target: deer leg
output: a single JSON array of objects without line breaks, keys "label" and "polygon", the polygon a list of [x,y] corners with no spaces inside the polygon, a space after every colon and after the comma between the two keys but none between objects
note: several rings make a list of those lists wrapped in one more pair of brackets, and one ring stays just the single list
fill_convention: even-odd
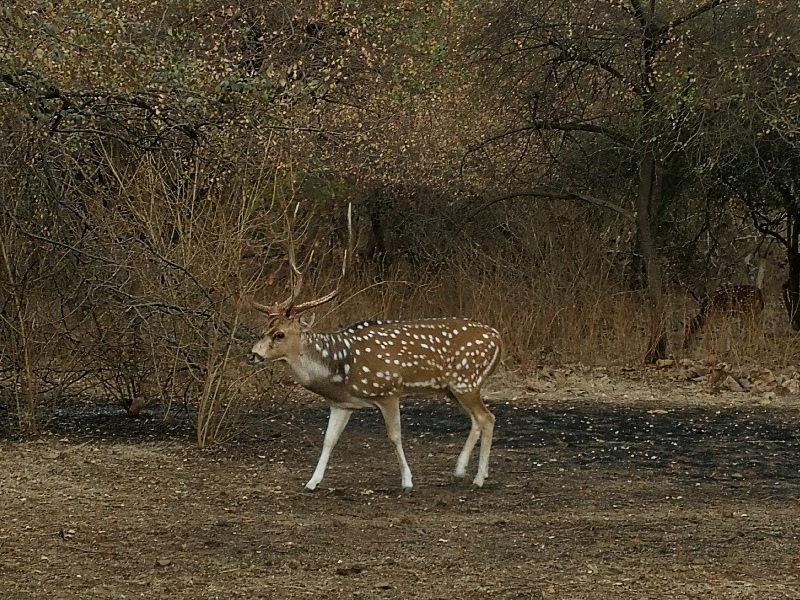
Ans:
[{"label": "deer leg", "polygon": [[331,406],[328,426],[325,435],[321,454],[314,472],[311,478],[304,487],[308,491],[314,491],[323,478],[332,451],[350,418],[352,410]]},{"label": "deer leg", "polygon": [[488,467],[495,419],[493,414],[486,408],[481,399],[479,389],[467,391],[457,391],[450,389],[450,393],[461,405],[469,415],[471,420],[471,429],[464,446],[457,460],[454,475],[459,478],[464,478],[472,452],[479,438],[481,442],[478,471],[473,481],[473,486],[481,488],[488,474]]},{"label": "deer leg", "polygon": [[388,437],[394,447],[401,471],[401,484],[404,493],[410,493],[413,488],[411,471],[406,459],[402,446],[401,425],[399,402],[399,398],[390,398],[383,401],[378,404],[385,422]]},{"label": "deer leg", "polygon": [[464,446],[457,460],[454,476],[461,479],[466,475],[466,471],[468,467],[472,452],[481,434],[481,430],[474,416],[470,414],[471,422],[471,429]]},{"label": "deer leg", "polygon": [[451,389],[448,389],[450,396],[458,402],[471,420],[471,429],[464,446],[458,457],[454,474],[456,478],[461,479],[465,476],[471,455],[475,445],[480,436],[481,431],[478,423],[472,411],[468,405],[462,398],[462,394],[457,393]]},{"label": "deer leg", "polygon": [[476,476],[473,481],[473,486],[478,487],[482,487],[489,471],[489,459],[491,448],[495,418],[481,402],[483,410],[480,414],[479,419],[481,422],[481,444],[478,470]]}]

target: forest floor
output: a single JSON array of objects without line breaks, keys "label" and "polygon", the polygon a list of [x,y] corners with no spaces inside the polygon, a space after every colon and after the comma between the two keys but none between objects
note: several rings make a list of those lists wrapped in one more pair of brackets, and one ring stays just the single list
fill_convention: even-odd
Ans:
[{"label": "forest floor", "polygon": [[128,419],[118,406],[72,403],[59,407],[41,436],[23,439],[0,428],[0,597],[9,599],[162,598],[534,598],[603,599],[607,598],[800,599],[800,399],[787,386],[749,387],[749,391],[709,390],[708,378],[653,371],[543,370],[523,381],[500,377],[486,395],[497,420],[490,476],[484,489],[471,492],[468,482],[452,483],[449,476],[468,429],[467,419],[445,401],[409,401],[403,411],[404,442],[416,486],[410,497],[399,494],[399,471],[377,411],[356,412],[335,451],[326,477],[315,494],[301,492],[317,458],[328,413],[323,404],[298,394],[296,407],[276,412],[253,410],[240,417],[226,439],[205,452],[196,449],[190,417],[162,419],[159,406],[147,407],[139,419]]}]

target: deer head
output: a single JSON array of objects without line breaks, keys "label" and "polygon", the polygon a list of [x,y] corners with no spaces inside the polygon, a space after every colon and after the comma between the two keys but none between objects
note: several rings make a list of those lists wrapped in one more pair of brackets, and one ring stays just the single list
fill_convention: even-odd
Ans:
[{"label": "deer head", "polygon": [[[341,283],[346,273],[348,250],[345,250],[342,265],[342,270],[339,283],[333,291],[319,298],[301,303],[295,304],[302,290],[304,274],[296,265],[293,245],[290,242],[288,250],[288,260],[290,268],[291,290],[289,297],[283,301],[268,306],[251,300],[252,307],[268,316],[269,320],[263,334],[252,349],[249,358],[250,362],[259,362],[263,360],[280,360],[288,356],[295,356],[299,354],[302,335],[310,330],[315,320],[315,314],[311,310],[331,301],[338,295]],[[352,240],[352,208],[348,207],[348,228],[349,234],[348,247]],[[306,268],[313,262],[313,250],[305,264]]]}]

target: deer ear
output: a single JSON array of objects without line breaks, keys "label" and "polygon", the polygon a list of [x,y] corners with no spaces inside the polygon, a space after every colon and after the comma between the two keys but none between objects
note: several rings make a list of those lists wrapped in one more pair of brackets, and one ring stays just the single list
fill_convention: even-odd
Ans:
[{"label": "deer ear", "polygon": [[316,316],[314,312],[310,312],[304,314],[299,317],[299,322],[301,326],[301,331],[306,331],[310,329],[313,325],[316,319]]}]

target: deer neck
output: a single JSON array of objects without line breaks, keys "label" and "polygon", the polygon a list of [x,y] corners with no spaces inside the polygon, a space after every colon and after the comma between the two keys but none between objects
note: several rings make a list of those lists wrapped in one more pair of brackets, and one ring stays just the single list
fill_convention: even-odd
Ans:
[{"label": "deer neck", "polygon": [[286,356],[285,360],[297,382],[304,387],[312,391],[323,394],[341,386],[349,369],[346,361],[348,353],[344,344],[335,334],[322,334],[306,332],[301,334],[298,353]]}]

